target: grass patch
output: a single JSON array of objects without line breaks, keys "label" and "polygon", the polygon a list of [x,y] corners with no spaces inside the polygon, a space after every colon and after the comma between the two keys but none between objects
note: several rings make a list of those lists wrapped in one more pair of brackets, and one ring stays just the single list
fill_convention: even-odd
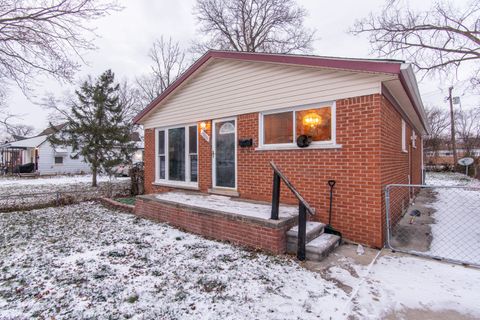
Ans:
[{"label": "grass patch", "polygon": [[116,198],[115,201],[125,204],[131,205],[135,205],[136,198],[134,197],[128,197],[124,198]]}]

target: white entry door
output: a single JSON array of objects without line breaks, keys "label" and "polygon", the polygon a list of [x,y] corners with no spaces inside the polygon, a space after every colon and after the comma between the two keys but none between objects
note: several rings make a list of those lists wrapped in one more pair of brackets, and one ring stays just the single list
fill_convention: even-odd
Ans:
[{"label": "white entry door", "polygon": [[237,172],[236,171],[236,151],[237,153],[236,144],[237,137],[236,130],[236,121],[235,117],[230,119],[213,120],[213,138],[212,145],[213,149],[212,156],[213,157],[212,162],[213,165],[212,170],[213,186],[215,187],[236,189]]}]

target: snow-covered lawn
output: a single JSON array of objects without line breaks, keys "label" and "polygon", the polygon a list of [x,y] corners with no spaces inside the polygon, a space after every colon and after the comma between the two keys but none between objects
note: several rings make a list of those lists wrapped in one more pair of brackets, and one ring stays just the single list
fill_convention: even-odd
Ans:
[{"label": "snow-covered lawn", "polygon": [[130,178],[114,178],[111,180],[105,176],[98,176],[98,188],[91,188],[92,175],[74,175],[72,176],[61,176],[32,178],[20,178],[0,177],[0,208],[24,208],[33,205],[41,205],[55,201],[56,197],[55,192],[61,192],[64,196],[68,196],[72,198],[91,197],[97,194],[106,194],[108,190],[113,190],[117,194],[127,194],[130,186]]},{"label": "snow-covered lawn", "polygon": [[431,224],[432,232],[432,242],[430,246],[430,254],[446,258],[453,259],[480,265],[480,181],[457,173],[428,173],[426,181],[426,185],[437,186],[463,186],[460,188],[431,188],[435,198],[427,205],[434,209],[433,217],[435,221]]},{"label": "snow-covered lawn", "polygon": [[[34,178],[0,177],[0,195],[13,194],[36,193],[62,191],[72,191],[76,190],[89,189],[92,181],[92,175],[76,175],[68,176],[63,176],[44,177]],[[115,184],[128,184],[130,178],[113,178],[111,182]],[[109,177],[107,176],[98,176],[97,180],[100,186],[104,185],[110,181]]]},{"label": "snow-covered lawn", "polygon": [[377,319],[394,311],[406,308],[450,309],[480,318],[480,306],[477,298],[480,285],[480,271],[411,257],[382,256],[371,266],[357,264],[348,258],[340,258],[342,262],[330,268],[323,274],[306,270],[294,260],[286,257],[268,255],[245,250],[228,244],[208,240],[176,230],[168,226],[110,210],[91,202],[70,206],[0,214],[0,319],[28,319],[34,317],[42,319],[104,319],[108,318],[163,319],[340,319],[349,317],[355,319]]}]

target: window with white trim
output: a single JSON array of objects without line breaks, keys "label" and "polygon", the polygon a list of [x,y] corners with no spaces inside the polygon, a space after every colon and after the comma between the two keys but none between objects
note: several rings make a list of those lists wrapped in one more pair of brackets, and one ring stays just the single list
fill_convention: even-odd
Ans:
[{"label": "window with white trim", "polygon": [[185,125],[159,129],[156,130],[156,182],[162,182],[196,185],[198,178],[198,134],[197,125]]},{"label": "window with white trim", "polygon": [[335,105],[332,103],[324,105],[314,105],[269,112],[264,112],[260,114],[260,146],[265,148],[276,147],[296,147],[297,138],[302,135],[309,136],[312,140],[312,145],[320,145],[335,144]]},{"label": "window with white trim", "polygon": [[402,130],[401,134],[402,142],[402,151],[405,152],[409,152],[407,151],[406,136],[406,124],[404,120],[402,119]]}]

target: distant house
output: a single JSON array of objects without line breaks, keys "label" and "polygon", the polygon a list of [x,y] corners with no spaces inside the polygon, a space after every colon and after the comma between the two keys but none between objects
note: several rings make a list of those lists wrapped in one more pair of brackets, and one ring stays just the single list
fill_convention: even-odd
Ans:
[{"label": "distant house", "polygon": [[[48,142],[47,138],[56,131],[51,128],[47,128],[38,135],[34,137],[28,138],[21,137],[20,139],[0,145],[0,167],[12,173],[17,166],[32,163],[34,164],[34,172],[41,175],[64,174],[73,174],[90,173],[90,166],[81,155],[73,152],[71,146],[53,146]],[[143,142],[139,134],[134,132],[131,138],[135,143],[136,147],[136,151],[132,157],[132,162],[134,163],[143,161]],[[66,124],[56,126],[56,130],[61,130]]]},{"label": "distant house", "polygon": [[[68,174],[89,173],[90,169],[89,164],[85,162],[83,157],[72,152],[72,148],[68,146],[66,147],[52,146],[47,140],[50,135],[54,133],[53,128],[47,128],[38,135],[33,137],[6,143],[0,146],[0,154],[1,152],[0,162],[9,172],[13,172],[14,168],[22,164],[34,163],[34,171],[40,175],[63,174]],[[57,130],[61,130],[66,124],[63,124],[56,127]]]}]

